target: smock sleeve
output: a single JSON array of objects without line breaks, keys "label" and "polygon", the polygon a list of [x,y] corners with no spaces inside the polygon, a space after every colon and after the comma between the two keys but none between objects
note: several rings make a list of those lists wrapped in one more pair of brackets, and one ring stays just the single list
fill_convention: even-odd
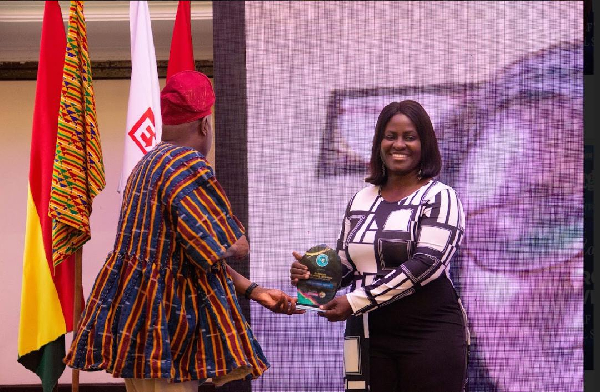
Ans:
[{"label": "smock sleeve", "polygon": [[233,214],[230,203],[223,189],[215,177],[212,169],[203,157],[199,156],[187,162],[179,168],[175,169],[173,175],[176,179],[172,180],[167,186],[168,204],[171,209],[171,215],[176,227],[177,239],[194,264],[205,270],[209,269],[216,261],[222,259],[225,252],[232,245],[244,234],[244,228],[240,221]]}]

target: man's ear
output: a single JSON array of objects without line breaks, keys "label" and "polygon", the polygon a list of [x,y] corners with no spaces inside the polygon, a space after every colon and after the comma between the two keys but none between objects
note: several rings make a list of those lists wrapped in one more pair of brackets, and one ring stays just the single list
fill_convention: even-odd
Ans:
[{"label": "man's ear", "polygon": [[206,117],[202,118],[201,118],[199,123],[198,126],[198,133],[203,136],[207,136],[206,135],[208,131]]},{"label": "man's ear", "polygon": [[199,130],[202,135],[205,136],[207,135],[209,128],[208,117],[205,117],[200,120]]}]

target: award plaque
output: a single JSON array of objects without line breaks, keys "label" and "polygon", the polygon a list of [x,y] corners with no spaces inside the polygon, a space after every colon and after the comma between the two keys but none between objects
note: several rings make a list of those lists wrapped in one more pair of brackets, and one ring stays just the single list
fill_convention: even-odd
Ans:
[{"label": "award plaque", "polygon": [[299,262],[307,266],[311,276],[307,280],[299,279],[297,285],[297,292],[298,297],[297,308],[307,310],[312,310],[319,311],[318,307],[328,302],[334,298],[339,287],[342,275],[342,268],[341,261],[338,255],[334,250],[323,244],[312,247],[307,251]]}]

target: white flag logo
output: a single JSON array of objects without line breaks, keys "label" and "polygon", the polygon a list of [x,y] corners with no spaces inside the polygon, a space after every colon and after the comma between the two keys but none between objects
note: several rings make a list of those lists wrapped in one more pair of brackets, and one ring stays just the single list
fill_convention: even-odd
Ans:
[{"label": "white flag logo", "polygon": [[132,69],[126,128],[123,167],[118,191],[123,192],[127,179],[136,163],[161,140],[162,124],[160,106],[160,89],[158,78],[155,53],[150,18],[147,1],[130,1],[130,10],[131,54]]}]

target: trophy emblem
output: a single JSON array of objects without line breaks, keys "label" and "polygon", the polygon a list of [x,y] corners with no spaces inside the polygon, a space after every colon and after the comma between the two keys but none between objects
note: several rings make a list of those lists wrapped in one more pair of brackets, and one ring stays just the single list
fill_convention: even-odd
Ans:
[{"label": "trophy emblem", "polygon": [[299,262],[307,266],[310,273],[309,279],[298,281],[297,286],[298,299],[297,308],[302,309],[319,311],[318,307],[328,302],[334,298],[339,287],[342,275],[342,270],[341,261],[337,253],[331,248],[324,244],[320,244],[309,249],[303,256]]}]

